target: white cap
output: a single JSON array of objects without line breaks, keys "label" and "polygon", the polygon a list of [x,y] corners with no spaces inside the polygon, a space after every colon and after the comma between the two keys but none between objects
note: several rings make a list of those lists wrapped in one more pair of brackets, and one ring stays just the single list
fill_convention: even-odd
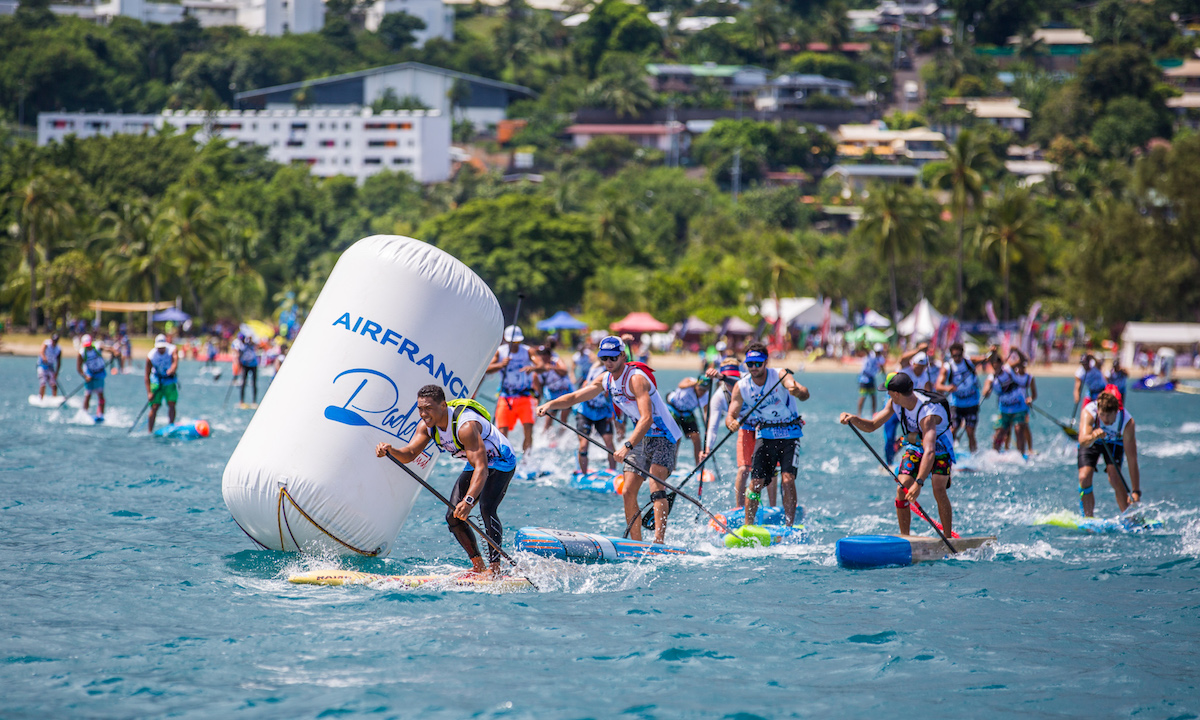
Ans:
[{"label": "white cap", "polygon": [[515,325],[509,325],[504,330],[503,337],[505,342],[521,342],[525,339],[522,331],[520,327]]},{"label": "white cap", "polygon": [[924,352],[920,352],[913,356],[911,361],[913,365],[928,364],[928,355]]},{"label": "white cap", "polygon": [[168,345],[166,337],[164,334],[158,334],[155,338],[154,344],[155,348],[164,348]]},{"label": "white cap", "polygon": [[718,352],[724,352],[727,348],[727,343],[722,340],[716,343],[715,348]]},{"label": "white cap", "polygon": [[873,347],[874,352],[883,352],[885,348],[884,349],[884,345],[881,343],[875,343]]},{"label": "white cap", "polygon": [[84,347],[91,345],[93,341],[93,339],[90,334],[84,334],[81,339],[81,345]]}]

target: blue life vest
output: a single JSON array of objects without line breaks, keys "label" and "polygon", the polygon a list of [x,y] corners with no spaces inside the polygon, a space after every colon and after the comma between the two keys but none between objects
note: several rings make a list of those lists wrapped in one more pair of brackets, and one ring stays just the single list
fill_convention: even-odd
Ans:
[{"label": "blue life vest", "polygon": [[882,369],[884,365],[884,361],[877,353],[872,352],[866,358],[863,363],[862,369],[858,378],[859,385],[869,385],[874,386],[876,376]]},{"label": "blue life vest", "polygon": [[1001,374],[996,377],[996,382],[999,386],[998,400],[1001,412],[1008,414],[1024,412],[1029,410],[1025,391],[1033,377],[1027,374],[1018,376],[1009,369],[1005,369]]},{"label": "blue life vest", "polygon": [[532,375],[521,370],[533,365],[528,346],[521,344],[515,353],[510,354],[508,344],[500,347],[500,359],[509,358],[508,366],[501,370],[502,378],[500,393],[501,397],[515,397],[533,394]]},{"label": "blue life vest", "polygon": [[245,343],[241,345],[239,352],[239,364],[244,367],[257,367],[258,363],[258,358],[256,350],[252,343]]},{"label": "blue life vest", "polygon": [[951,404],[957,408],[966,408],[980,405],[980,390],[975,367],[969,358],[964,357],[960,364],[951,360],[948,365],[950,383],[956,386],[951,395]]},{"label": "blue life vest", "polygon": [[83,363],[88,375],[93,378],[105,375],[107,368],[107,363],[104,359],[101,352],[93,348],[86,348],[83,352],[84,361]]},{"label": "blue life vest", "polygon": [[1085,374],[1082,380],[1083,384],[1087,389],[1089,398],[1093,400],[1102,392],[1107,384],[1107,381],[1102,371],[1096,367],[1091,367]]},{"label": "blue life vest", "polygon": [[177,381],[176,375],[168,373],[173,362],[173,353],[169,351],[164,353],[160,353],[155,350],[150,352],[149,357],[152,368],[152,379],[153,383],[161,385],[175,384]]}]

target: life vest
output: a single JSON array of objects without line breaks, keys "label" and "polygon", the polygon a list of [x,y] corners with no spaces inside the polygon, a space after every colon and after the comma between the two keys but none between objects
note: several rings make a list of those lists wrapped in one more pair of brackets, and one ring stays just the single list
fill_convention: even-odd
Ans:
[{"label": "life vest", "polygon": [[85,348],[83,352],[84,361],[83,362],[88,374],[94,378],[98,376],[104,375],[107,369],[107,363],[104,359],[101,352],[93,348]]},{"label": "life vest", "polygon": [[[541,372],[541,378],[543,390],[547,392],[557,393],[568,392],[574,389],[569,373],[561,375],[554,368]],[[557,365],[559,358],[556,354],[551,357],[552,364]]]},{"label": "life vest", "polygon": [[[923,445],[918,438],[924,437],[920,425],[922,419],[932,413],[937,419],[937,446],[935,452],[952,454],[952,435],[950,435],[950,405],[945,395],[936,391],[913,390],[918,400],[917,406],[911,411],[893,402],[893,410],[899,422],[901,434],[906,444],[919,450],[923,450]],[[912,440],[914,433],[918,439],[917,443]]]},{"label": "life vest", "polygon": [[1017,375],[1007,368],[995,378],[999,388],[998,401],[1002,413],[1015,413],[1022,412],[1028,409],[1026,397],[1026,390],[1032,378],[1029,374]]},{"label": "life vest", "polygon": [[523,372],[524,368],[533,365],[528,345],[520,344],[517,351],[510,356],[510,349],[508,344],[503,344],[498,351],[500,360],[509,359],[509,363],[502,371],[500,395],[504,397],[513,397],[533,395],[532,377],[529,373]]},{"label": "life vest", "polygon": [[[450,400],[446,403],[451,410],[450,434],[455,448],[462,451],[463,447],[457,437],[459,419],[465,409],[470,409],[480,415],[490,423],[493,419],[489,412],[482,404],[470,398]],[[435,443],[442,446],[438,428],[435,426],[432,431]]]},{"label": "life vest", "polygon": [[481,404],[471,399],[456,399],[446,403],[452,409],[450,414],[449,441],[443,440],[437,427],[432,428],[432,436],[435,443],[440,449],[459,459],[468,459],[457,434],[462,422],[475,422],[480,425],[480,436],[487,458],[487,467],[496,469],[507,470],[515,468],[516,458],[507,440],[492,423],[490,414]]},{"label": "life vest", "polygon": [[653,376],[642,363],[630,362],[619,378],[614,378],[610,371],[605,375],[604,386],[612,398],[615,408],[637,421],[641,417],[637,402],[628,385],[634,376],[640,373],[651,382],[650,395],[652,414],[652,425],[646,437],[667,437],[676,443],[682,436],[682,432],[672,416],[670,410],[659,392]]},{"label": "life vest", "polygon": [[151,363],[154,381],[158,384],[169,384],[177,382],[175,374],[168,374],[173,360],[174,346],[168,345],[165,352],[160,353],[155,349],[151,350],[148,356]]},{"label": "life vest", "polygon": [[257,367],[258,361],[257,353],[252,343],[242,343],[239,349],[239,364],[244,367]]},{"label": "life vest", "polygon": [[961,363],[957,363],[951,360],[948,364],[950,382],[956,386],[953,393],[956,400],[962,402],[962,407],[967,407],[978,404],[979,394],[979,386],[975,367],[969,358],[964,356]]},{"label": "life vest", "polygon": [[47,361],[43,362],[40,355],[38,359],[38,366],[47,370],[54,371],[57,367],[57,361],[62,351],[62,348],[51,343],[51,341],[44,341],[43,346],[44,351]]},{"label": "life vest", "polygon": [[1110,445],[1123,446],[1123,432],[1127,424],[1132,418],[1123,407],[1118,410],[1117,416],[1112,424],[1106,424],[1101,420],[1099,411],[1095,402],[1090,402],[1085,405],[1083,412],[1093,417],[1093,427],[1104,430],[1104,437],[1100,440]]},{"label": "life vest", "polygon": [[1089,399],[1094,400],[1103,390],[1107,382],[1102,371],[1096,367],[1092,367],[1083,374],[1082,381],[1084,385],[1088,390]]},{"label": "life vest", "polygon": [[879,373],[882,368],[883,364],[882,360],[875,352],[871,352],[864,361],[858,380],[859,385],[875,385],[875,376]]}]

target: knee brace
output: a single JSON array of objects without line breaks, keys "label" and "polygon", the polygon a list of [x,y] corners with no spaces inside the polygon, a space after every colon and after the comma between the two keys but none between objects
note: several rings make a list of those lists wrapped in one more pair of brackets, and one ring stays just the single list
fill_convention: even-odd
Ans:
[{"label": "knee brace", "polygon": [[1080,488],[1080,495],[1081,499],[1084,496],[1089,495],[1093,493],[1093,486],[1089,486],[1085,488],[1083,487]]},{"label": "knee brace", "polygon": [[667,500],[669,495],[667,491],[659,490],[661,491],[655,491],[650,494],[650,502],[656,502],[660,500]]},{"label": "knee brace", "polygon": [[894,503],[896,508],[901,509],[905,509],[909,507],[909,502],[905,499],[896,499]]}]

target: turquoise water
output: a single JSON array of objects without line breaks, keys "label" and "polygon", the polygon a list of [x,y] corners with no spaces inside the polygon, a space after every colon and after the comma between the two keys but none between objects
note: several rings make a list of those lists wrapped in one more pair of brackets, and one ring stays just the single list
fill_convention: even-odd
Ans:
[{"label": "turquoise water", "polygon": [[[334,588],[289,585],[284,577],[297,570],[338,567],[392,573],[447,571],[467,564],[441,521],[443,507],[423,496],[404,528],[395,556],[385,561],[303,557],[257,550],[232,521],[220,495],[221,473],[251,413],[221,406],[227,384],[201,379],[196,363],[184,364],[180,416],[210,419],[213,437],[188,443],[125,433],[143,401],[140,376],[109,378],[109,423],[94,427],[76,409],[36,410],[25,399],[35,389],[33,359],[0,359],[0,563],[3,717],[225,717],[646,718],[933,717],[1051,716],[1193,718],[1200,714],[1200,472],[1200,397],[1133,394],[1129,404],[1138,424],[1147,512],[1166,524],[1153,533],[1092,535],[1035,524],[1037,517],[1077,506],[1073,447],[1040,417],[1033,420],[1038,456],[1027,466],[1008,456],[983,458],[981,472],[956,474],[951,493],[961,534],[997,534],[998,545],[961,558],[904,568],[850,571],[835,566],[833,542],[847,534],[894,532],[893,483],[849,430],[835,424],[836,412],[854,407],[855,375],[800,375],[812,390],[798,484],[813,544],[736,552],[715,546],[684,503],[677,504],[668,541],[692,547],[697,554],[637,564],[575,567],[541,559],[528,567],[542,592],[505,595],[366,587]],[[575,444],[568,438],[551,450],[542,436],[527,465],[558,469],[539,481],[514,481],[500,513],[509,531],[528,524],[620,535],[619,498],[572,491],[565,486]],[[1062,417],[1070,413],[1070,381],[1047,378],[1038,382],[1048,409]],[[715,510],[729,507],[730,491],[705,486]],[[1098,514],[1116,514],[1112,492],[1098,489]],[[456,465],[440,465],[433,480],[447,490]],[[720,452],[724,477],[731,478],[731,446]],[[659,382],[673,384],[685,373],[665,371]]]}]

